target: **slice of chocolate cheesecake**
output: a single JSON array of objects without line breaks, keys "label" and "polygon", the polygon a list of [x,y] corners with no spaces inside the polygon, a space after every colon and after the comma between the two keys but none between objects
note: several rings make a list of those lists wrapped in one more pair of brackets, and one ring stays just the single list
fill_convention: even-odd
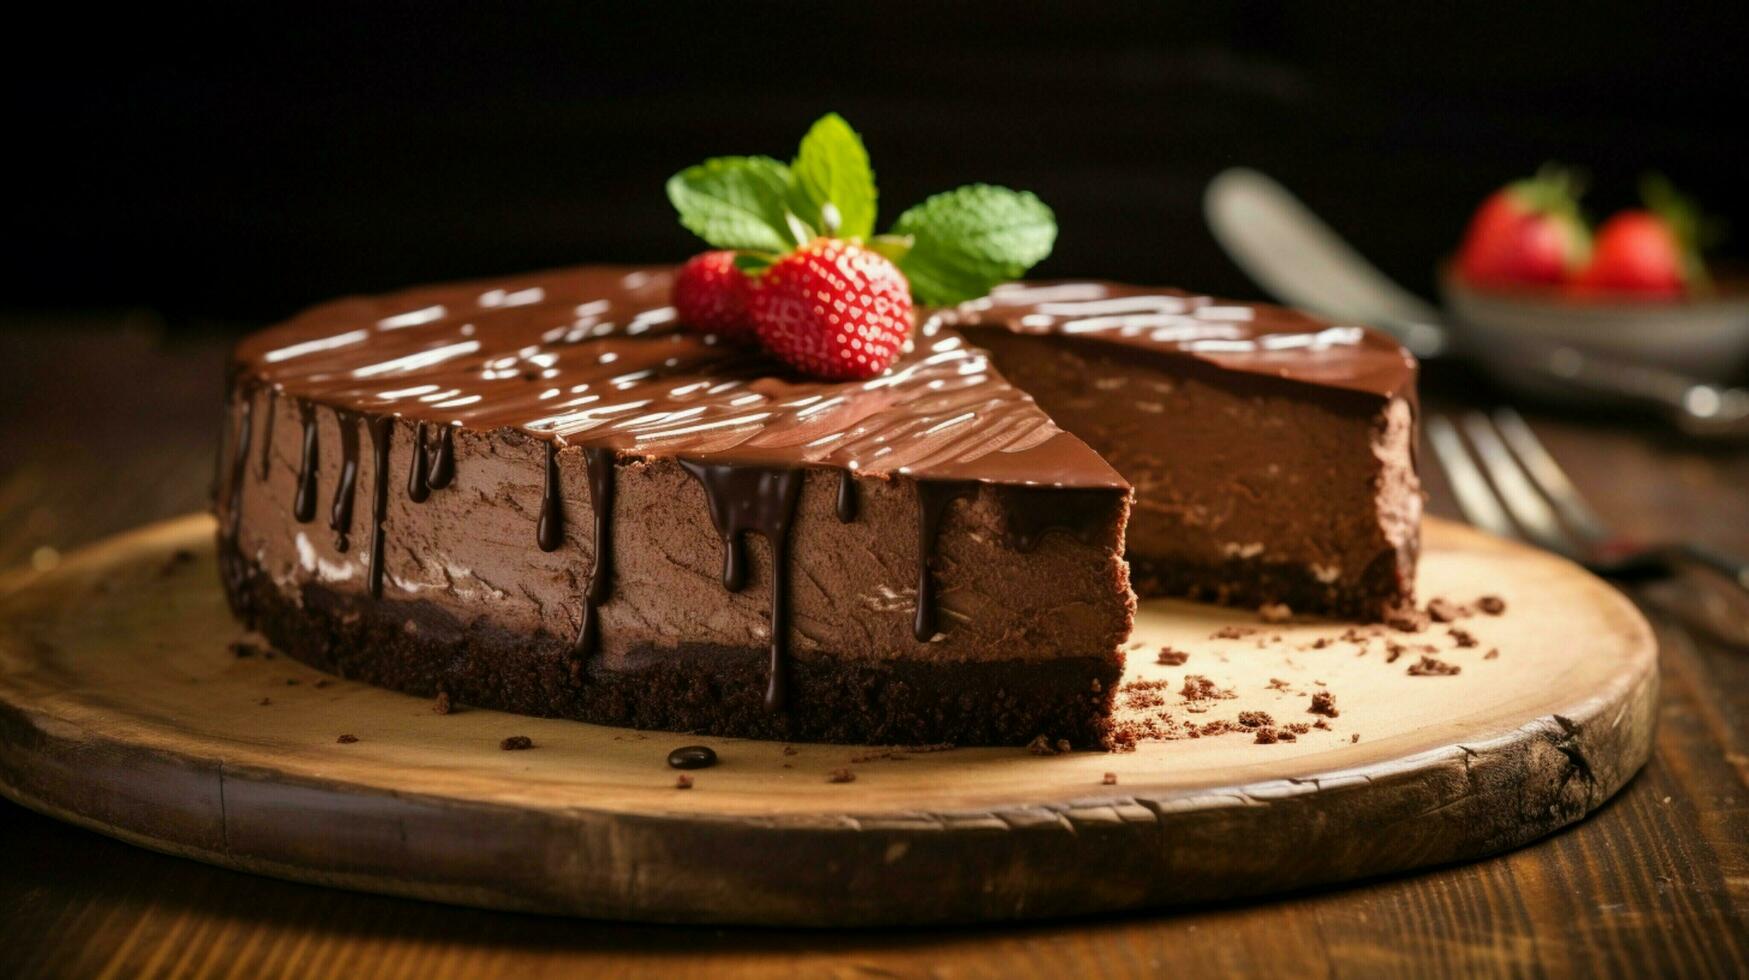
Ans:
[{"label": "slice of chocolate cheesecake", "polygon": [[1419,502],[1410,449],[1414,363],[1388,338],[1271,309],[1098,284],[1009,287],[975,303],[924,317],[899,363],[866,383],[796,379],[761,354],[676,325],[665,270],[591,267],[332,302],[244,340],[236,354],[217,505],[222,564],[234,609],[289,654],[325,669],[402,690],[510,710],[632,726],[750,737],[896,743],[1022,744],[1040,735],[1093,745],[1103,733],[1134,607],[1125,543],[1143,591],[1374,617],[1410,597]]},{"label": "slice of chocolate cheesecake", "polygon": [[943,317],[991,356],[1011,381],[1032,395],[1059,425],[1086,441],[1135,487],[1127,550],[1135,589],[1141,595],[1181,595],[1240,605],[1286,604],[1295,611],[1377,620],[1409,600],[1413,587],[1422,501],[1414,461],[1415,362],[1393,339],[1360,327],[1332,325],[1283,307],[1226,302],[1176,291],[1100,283],[1010,285]]}]

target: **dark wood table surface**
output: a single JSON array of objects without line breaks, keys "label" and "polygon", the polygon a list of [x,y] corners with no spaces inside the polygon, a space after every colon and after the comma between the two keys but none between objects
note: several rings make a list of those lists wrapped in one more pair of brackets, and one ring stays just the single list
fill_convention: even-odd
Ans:
[{"label": "dark wood table surface", "polygon": [[[1428,873],[1212,909],[969,929],[817,931],[639,926],[478,911],[292,884],[152,853],[0,803],[0,976],[295,976],[804,975],[1062,976],[1105,973],[1398,975],[1432,973],[1749,976],[1749,651],[1713,641],[1652,608],[1662,656],[1663,702],[1655,751],[1647,768],[1619,796],[1582,824],[1512,854]],[[137,524],[205,507],[227,340],[218,330],[170,332],[149,312],[121,312],[6,316],[0,334],[0,566],[53,562],[60,552]],[[1656,428],[1532,413],[1531,421],[1600,512],[1623,530],[1650,537],[1689,537],[1749,553],[1749,451],[1682,444]],[[1486,388],[1462,372],[1432,375],[1427,400],[1436,410],[1486,404]],[[1441,478],[1428,473],[1432,512],[1457,516]],[[1667,583],[1665,596],[1685,596],[1694,583]]]}]

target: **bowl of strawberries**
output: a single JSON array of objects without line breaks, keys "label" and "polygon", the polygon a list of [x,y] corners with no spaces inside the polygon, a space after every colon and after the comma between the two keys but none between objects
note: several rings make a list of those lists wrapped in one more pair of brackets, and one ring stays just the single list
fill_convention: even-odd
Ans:
[{"label": "bowl of strawberries", "polygon": [[1580,182],[1572,171],[1551,165],[1490,195],[1473,215],[1457,256],[1444,265],[1439,276],[1444,302],[1461,326],[1466,347],[1497,370],[1510,375],[1531,348],[1546,350],[1550,344],[1682,372],[1698,380],[1730,380],[1749,359],[1749,287],[1740,279],[1713,276],[1701,254],[1716,236],[1716,226],[1661,176],[1641,180],[1642,207],[1621,210],[1592,230],[1579,210]]}]

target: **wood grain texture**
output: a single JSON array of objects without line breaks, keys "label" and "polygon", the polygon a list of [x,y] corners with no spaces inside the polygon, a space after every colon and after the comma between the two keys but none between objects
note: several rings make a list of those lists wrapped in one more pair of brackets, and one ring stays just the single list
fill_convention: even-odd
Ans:
[{"label": "wood grain texture", "polygon": [[[1280,899],[1200,910],[997,928],[857,931],[757,930],[639,926],[470,910],[276,881],[152,853],[0,802],[0,972],[20,976],[679,976],[902,975],[1052,977],[1066,974],[1613,975],[1742,975],[1749,970],[1749,657],[1654,617],[1661,648],[1662,700],[1653,759],[1617,799],[1575,828],[1499,858]],[[0,387],[0,561],[6,567],[202,505],[210,476],[224,353],[220,342],[166,349],[152,339],[150,318],[53,316],[7,338],[9,383]],[[1684,447],[1647,428],[1531,415],[1532,423],[1607,519],[1637,533],[1703,535],[1721,547],[1749,550],[1749,452]],[[1431,409],[1475,404],[1474,379],[1431,370],[1425,399]],[[1454,513],[1436,472],[1429,477],[1434,512]]]},{"label": "wood grain texture", "polygon": [[[1259,626],[1251,613],[1159,600],[1139,609],[1127,682],[1157,684],[1188,725],[1235,725],[1236,732],[1140,743],[1133,752],[1040,756],[1012,747],[879,755],[859,746],[803,745],[652,733],[470,709],[438,716],[426,701],[319,674],[278,657],[234,655],[227,641],[243,640],[216,587],[211,518],[195,515],[122,534],[67,557],[57,569],[0,578],[0,793],[42,812],[170,853],[280,877],[470,905],[635,920],[824,926],[930,924],[1045,917],[1197,903],[1336,882],[1496,853],[1556,830],[1598,807],[1640,769],[1649,751],[1656,690],[1655,649],[1645,620],[1614,590],[1561,559],[1434,520],[1424,534],[1421,585],[1427,595],[1506,597],[1507,612],[1465,620],[1465,647],[1443,626],[1412,634],[1388,630],[1364,645],[1335,639],[1346,627],[1329,621]],[[1340,715],[1290,741],[1259,743],[1239,718],[1265,712],[1269,727],[1320,720],[1307,711],[1312,691],[1340,692]],[[674,745],[709,743],[723,760],[682,793],[664,759]],[[1423,646],[1463,673],[1431,677],[1409,672]],[[1185,676],[1205,677],[1224,693],[1217,699],[1179,697]],[[497,744],[510,733],[532,737],[534,750],[506,754]],[[1164,647],[1187,654],[1183,666],[1151,662]],[[827,781],[841,767],[856,784]]]}]

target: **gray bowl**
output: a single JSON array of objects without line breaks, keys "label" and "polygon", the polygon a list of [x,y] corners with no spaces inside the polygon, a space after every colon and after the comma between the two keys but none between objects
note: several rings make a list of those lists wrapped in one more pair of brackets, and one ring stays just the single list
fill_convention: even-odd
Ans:
[{"label": "gray bowl", "polygon": [[1439,276],[1442,298],[1459,332],[1462,346],[1495,372],[1512,377],[1536,349],[1555,344],[1624,362],[1666,368],[1702,381],[1729,381],[1749,359],[1749,292],[1730,291],[1707,297],[1672,300],[1643,300],[1567,295],[1553,289],[1537,288],[1510,290],[1476,288],[1464,282],[1446,266]]}]

